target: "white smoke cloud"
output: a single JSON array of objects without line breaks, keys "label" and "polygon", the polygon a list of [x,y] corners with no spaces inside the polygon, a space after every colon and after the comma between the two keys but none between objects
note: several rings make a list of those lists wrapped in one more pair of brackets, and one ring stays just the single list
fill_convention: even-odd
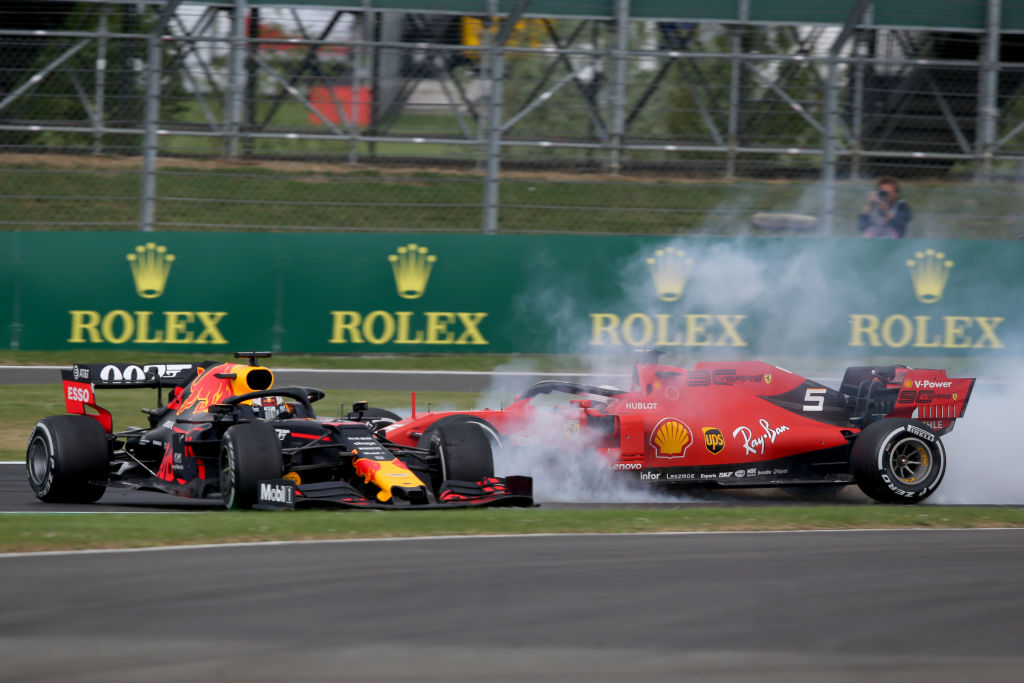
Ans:
[{"label": "white smoke cloud", "polygon": [[947,469],[944,480],[937,491],[927,501],[931,503],[948,504],[1024,504],[1024,451],[1022,447],[1020,414],[1024,401],[1024,391],[1018,373],[1015,381],[978,381],[967,408],[966,417],[957,421],[953,430],[942,439],[947,454]]},{"label": "white smoke cloud", "polygon": [[534,497],[539,502],[640,503],[647,502],[680,502],[681,498],[652,488],[626,473],[612,471],[607,462],[596,450],[592,434],[585,429],[574,430],[572,420],[555,408],[540,411],[516,433],[520,436],[509,438],[495,458],[496,475],[522,474],[534,477]]},{"label": "white smoke cloud", "polygon": [[[772,260],[751,249],[735,249],[736,239],[714,240],[720,218],[714,218],[697,240],[670,237],[660,244],[641,247],[624,259],[625,266],[618,271],[595,269],[596,277],[616,277],[619,283],[619,310],[655,315],[659,313],[734,312],[777,306],[777,314],[759,322],[762,335],[771,335],[777,348],[794,349],[781,365],[797,364],[793,371],[821,381],[822,376],[798,365],[831,366],[830,376],[839,377],[846,365],[903,363],[919,367],[943,367],[943,363],[925,358],[853,358],[845,364],[800,356],[809,339],[820,338],[833,323],[813,306],[793,306],[779,299],[777,292],[828,293],[830,274],[816,250],[804,248],[815,243],[813,239],[781,238],[776,246],[784,247],[785,259]],[[979,380],[966,416],[944,440],[948,463],[944,482],[928,502],[952,504],[1024,504],[1024,461],[1015,413],[1024,402],[1024,371],[1012,367],[1017,383],[995,384]],[[540,501],[593,502],[664,502],[678,499],[610,470],[592,450],[545,446],[521,451],[507,461],[508,472],[533,475]],[[573,291],[586,292],[593,283],[546,280],[566,274],[545,264],[546,256],[539,253],[533,287],[516,302],[523,313],[544,319],[544,326],[556,330],[555,349],[584,359],[590,373],[619,379],[591,382],[629,385],[621,376],[632,371],[629,345],[606,350],[591,345],[591,314],[572,297]],[[700,287],[700,277],[692,274],[683,297],[670,309],[653,291],[646,259],[659,247],[687,251],[698,264],[712,264],[716,272],[729,274],[728,287]],[[771,363],[779,359],[754,356],[745,348],[711,347],[676,347],[670,350],[667,361],[687,366],[698,360],[762,360]],[[793,211],[815,214],[821,188],[812,186],[803,194]],[[495,408],[495,396],[510,396],[524,387],[505,383],[492,386],[487,406]],[[983,376],[1007,378],[1006,360],[997,371],[982,373],[982,361],[964,363]],[[556,430],[550,443],[558,443],[562,424],[531,426],[531,431]],[[502,369],[529,371],[531,366],[517,363]],[[728,205],[734,221],[737,207],[742,196]],[[904,272],[899,277],[898,289],[906,286]],[[970,376],[966,371],[948,372],[952,376]]]}]

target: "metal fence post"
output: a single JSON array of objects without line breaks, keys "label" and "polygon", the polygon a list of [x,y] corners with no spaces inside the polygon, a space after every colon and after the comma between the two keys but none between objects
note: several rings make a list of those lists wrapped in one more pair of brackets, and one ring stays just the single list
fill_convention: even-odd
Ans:
[{"label": "metal fence post", "polygon": [[246,55],[245,19],[248,8],[248,0],[234,0],[229,59],[229,76],[228,99],[226,110],[225,125],[227,136],[225,143],[225,154],[230,158],[237,158],[240,150],[239,141],[242,120],[243,100],[245,89],[246,71],[245,67]]},{"label": "metal fence post", "polygon": [[104,124],[105,110],[105,99],[107,64],[107,56],[109,25],[108,20],[111,9],[111,5],[103,5],[100,10],[97,34],[97,52],[95,66],[96,71],[95,80],[95,101],[94,122],[95,130],[93,142],[93,154],[102,154],[103,146],[103,134],[102,129]]},{"label": "metal fence post", "polygon": [[486,139],[485,144],[485,172],[483,234],[496,234],[498,225],[498,214],[500,162],[503,62],[500,43],[490,30],[493,21],[497,21],[498,0],[487,0],[489,19],[484,22],[484,31],[490,35],[490,44],[488,48],[488,68],[486,74],[489,81],[488,88]]},{"label": "metal fence post", "polygon": [[978,107],[978,129],[977,152],[980,158],[979,174],[984,178],[990,177],[992,166],[998,115],[998,81],[1002,0],[987,0],[986,29],[980,67]]},{"label": "metal fence post", "polygon": [[140,231],[150,231],[154,230],[156,193],[156,168],[158,148],[158,132],[162,67],[162,35],[181,0],[170,0],[164,7],[147,37],[147,51],[146,94],[143,127],[143,160],[140,217]]},{"label": "metal fence post", "polygon": [[823,155],[822,201],[820,221],[822,232],[828,236],[833,233],[835,205],[835,187],[837,171],[839,112],[838,99],[838,66],[840,52],[859,22],[864,13],[874,0],[859,0],[848,16],[841,30],[829,50],[828,69],[825,84],[826,91],[825,104],[825,117]]},{"label": "metal fence post", "polygon": [[[260,43],[256,41],[260,38],[260,13],[258,7],[252,7],[248,13],[249,18],[248,39],[245,47],[244,110],[245,128],[238,133],[250,132],[257,129],[257,121],[258,73],[259,67],[257,62]],[[254,152],[254,138],[248,135],[241,140],[242,154],[246,157],[251,157]]]},{"label": "metal fence post", "polygon": [[[731,28],[730,52],[731,50],[730,65],[729,106],[727,126],[727,144],[726,177],[730,179],[734,178],[736,174],[737,150],[739,143],[739,111],[741,106],[742,88],[741,90],[742,65],[740,59],[744,40],[740,34],[740,25],[736,25]],[[745,23],[749,21],[750,9],[750,0],[738,0],[738,20],[743,23],[743,32],[747,30]]]},{"label": "metal fence post", "polygon": [[[373,37],[371,20],[372,16],[371,0],[363,0],[360,25],[360,35],[363,43],[356,49],[353,77],[353,98],[355,117],[355,123],[353,129],[356,133],[351,142],[349,150],[349,164],[357,164],[359,160],[360,133],[358,128],[359,114],[363,105],[362,101],[364,86],[368,81],[372,86],[370,61],[372,54],[368,46]],[[372,99],[377,96],[370,87],[366,87],[366,91],[371,100],[368,106],[372,107]]]},{"label": "metal fence post", "polygon": [[[530,0],[519,0],[509,13],[490,46],[491,57],[490,90],[486,154],[483,230],[484,234],[495,234],[498,229],[500,161],[502,130],[504,62],[503,48],[507,43],[514,26],[519,20]],[[488,0],[488,12],[493,19],[498,14],[499,8],[498,0]]]},{"label": "metal fence post", "polygon": [[619,174],[621,170],[622,145],[625,137],[625,111],[627,104],[627,55],[629,44],[629,32],[630,0],[615,0],[615,14],[616,46],[613,53],[614,67],[614,83],[611,103],[612,111],[612,128],[610,138],[610,147],[609,169],[612,174]]}]

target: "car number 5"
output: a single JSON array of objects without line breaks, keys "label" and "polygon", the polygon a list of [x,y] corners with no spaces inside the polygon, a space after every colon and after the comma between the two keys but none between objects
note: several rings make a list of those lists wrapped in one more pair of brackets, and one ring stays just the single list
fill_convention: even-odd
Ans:
[{"label": "car number 5", "polygon": [[805,395],[803,409],[804,412],[823,412],[824,408],[825,395],[827,388],[807,388]]}]

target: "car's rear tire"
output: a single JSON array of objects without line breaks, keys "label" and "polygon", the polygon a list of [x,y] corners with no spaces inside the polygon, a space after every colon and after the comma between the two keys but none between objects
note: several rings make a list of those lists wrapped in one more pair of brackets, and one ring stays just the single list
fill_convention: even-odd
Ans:
[{"label": "car's rear tire", "polygon": [[222,497],[225,507],[232,509],[249,509],[258,501],[259,480],[278,479],[282,476],[283,460],[281,445],[274,428],[267,424],[258,423],[236,425],[229,428],[223,437],[220,455],[220,484]]},{"label": "car's rear tire", "polygon": [[874,500],[885,503],[910,504],[920,502],[932,494],[940,484],[944,475],[946,462],[944,449],[938,436],[923,423],[903,418],[885,418],[868,426],[855,439],[851,453],[851,463],[855,480],[862,491]]},{"label": "car's rear tire", "polygon": [[94,418],[82,415],[62,415],[40,419],[33,428],[26,452],[26,469],[29,482],[34,493],[41,500],[52,503],[93,503],[104,494],[109,477],[110,441],[102,426]]},{"label": "car's rear tire", "polygon": [[438,465],[434,472],[435,476],[435,488],[445,481],[454,480],[475,482],[494,476],[493,454],[490,437],[481,425],[473,421],[458,421],[446,423],[439,421],[425,431],[419,442],[420,447],[438,456]]}]

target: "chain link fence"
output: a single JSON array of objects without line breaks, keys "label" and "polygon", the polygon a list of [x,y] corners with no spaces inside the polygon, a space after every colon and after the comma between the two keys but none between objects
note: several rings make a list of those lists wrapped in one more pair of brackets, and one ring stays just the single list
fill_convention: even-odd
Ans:
[{"label": "chain link fence", "polygon": [[[785,234],[855,235],[858,212],[878,175],[895,175],[915,213],[910,236],[1017,239],[1024,229],[1024,31],[1008,30],[998,0],[977,0],[981,27],[935,27],[926,5],[894,1],[908,25],[881,24],[882,4],[858,1],[826,23],[636,17],[622,0],[605,16],[573,16],[573,1],[558,16],[533,15],[530,2],[517,2],[512,10],[483,1],[475,14],[375,9],[369,1],[346,7],[294,8],[236,1],[223,3],[0,2],[0,225],[7,229],[159,229],[629,232],[735,234],[781,227]],[[793,214],[808,220],[753,221],[755,214]]]}]

